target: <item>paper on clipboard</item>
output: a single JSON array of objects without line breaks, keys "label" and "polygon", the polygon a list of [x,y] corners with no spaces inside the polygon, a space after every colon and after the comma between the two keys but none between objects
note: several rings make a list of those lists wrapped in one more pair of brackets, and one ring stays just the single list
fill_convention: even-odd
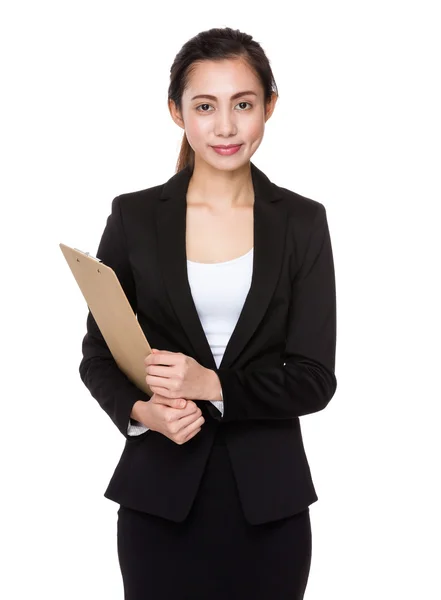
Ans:
[{"label": "paper on clipboard", "polygon": [[120,283],[113,269],[88,253],[61,243],[60,248],[96,322],[118,366],[136,386],[150,396],[154,395],[145,379],[146,375],[144,361],[145,357],[151,353],[151,348]]}]

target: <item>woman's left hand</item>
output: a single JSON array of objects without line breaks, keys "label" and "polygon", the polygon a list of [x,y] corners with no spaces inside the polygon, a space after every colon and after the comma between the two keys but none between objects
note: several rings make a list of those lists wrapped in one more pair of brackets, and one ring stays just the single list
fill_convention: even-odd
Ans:
[{"label": "woman's left hand", "polygon": [[199,364],[195,359],[180,352],[174,352],[152,348],[152,353],[147,356],[144,360],[146,371],[146,381],[152,391],[168,398],[205,399],[209,399],[210,381],[210,370]]}]

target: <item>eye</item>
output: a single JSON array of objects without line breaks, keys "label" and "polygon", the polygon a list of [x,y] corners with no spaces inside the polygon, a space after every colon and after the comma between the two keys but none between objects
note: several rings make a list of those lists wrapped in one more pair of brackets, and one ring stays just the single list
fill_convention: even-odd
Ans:
[{"label": "eye", "polygon": [[237,105],[242,104],[247,104],[251,106],[249,107],[252,107],[251,103],[244,101],[242,101]]},{"label": "eye", "polygon": [[[195,109],[199,112],[211,112],[207,110],[198,110],[199,108],[204,107],[211,106],[210,104],[206,103],[199,105]],[[248,104],[251,108],[252,106],[252,104],[248,102],[244,101],[242,101],[235,106],[239,106],[241,104]],[[238,112],[243,112],[243,110],[242,110]]]},{"label": "eye", "polygon": [[[205,103],[203,104],[202,104],[196,107],[196,109],[197,111],[200,107],[205,106],[210,106],[209,104]],[[204,110],[202,111],[198,111],[201,112],[210,112],[205,110]]]}]

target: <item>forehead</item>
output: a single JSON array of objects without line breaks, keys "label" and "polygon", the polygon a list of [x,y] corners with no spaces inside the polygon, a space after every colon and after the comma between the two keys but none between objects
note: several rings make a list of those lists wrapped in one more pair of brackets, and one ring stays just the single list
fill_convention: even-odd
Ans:
[{"label": "forehead", "polygon": [[183,94],[188,98],[196,94],[201,94],[205,93],[214,95],[221,99],[223,97],[228,98],[236,92],[243,90],[253,90],[259,94],[260,92],[260,81],[245,61],[238,59],[224,59],[219,61],[207,60],[196,63],[192,66],[189,74],[187,87]]}]

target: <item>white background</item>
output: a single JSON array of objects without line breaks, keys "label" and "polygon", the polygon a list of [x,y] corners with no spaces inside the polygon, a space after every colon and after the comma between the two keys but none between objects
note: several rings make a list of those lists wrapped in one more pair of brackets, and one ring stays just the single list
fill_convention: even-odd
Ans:
[{"label": "white background", "polygon": [[116,505],[102,496],[123,448],[124,438],[84,386],[78,372],[88,309],[59,248],[60,241],[95,254],[114,196],[160,184],[173,175],[183,130],[174,124],[166,107],[169,69],[182,44],[204,29],[228,26],[246,31],[261,43],[271,62],[280,96],[261,145],[251,160],[276,183],[325,204],[334,252],[338,301],[337,392],[325,411],[301,418],[305,445],[319,501],[312,505],[313,554],[306,600],[440,599],[440,391],[439,242],[440,164],[440,35],[435,2],[350,1],[179,3],[72,1],[15,2],[4,2],[0,13],[1,91],[2,408],[1,533],[2,556],[1,597],[10,600],[29,598],[74,600],[123,599],[123,591],[116,550]]}]

